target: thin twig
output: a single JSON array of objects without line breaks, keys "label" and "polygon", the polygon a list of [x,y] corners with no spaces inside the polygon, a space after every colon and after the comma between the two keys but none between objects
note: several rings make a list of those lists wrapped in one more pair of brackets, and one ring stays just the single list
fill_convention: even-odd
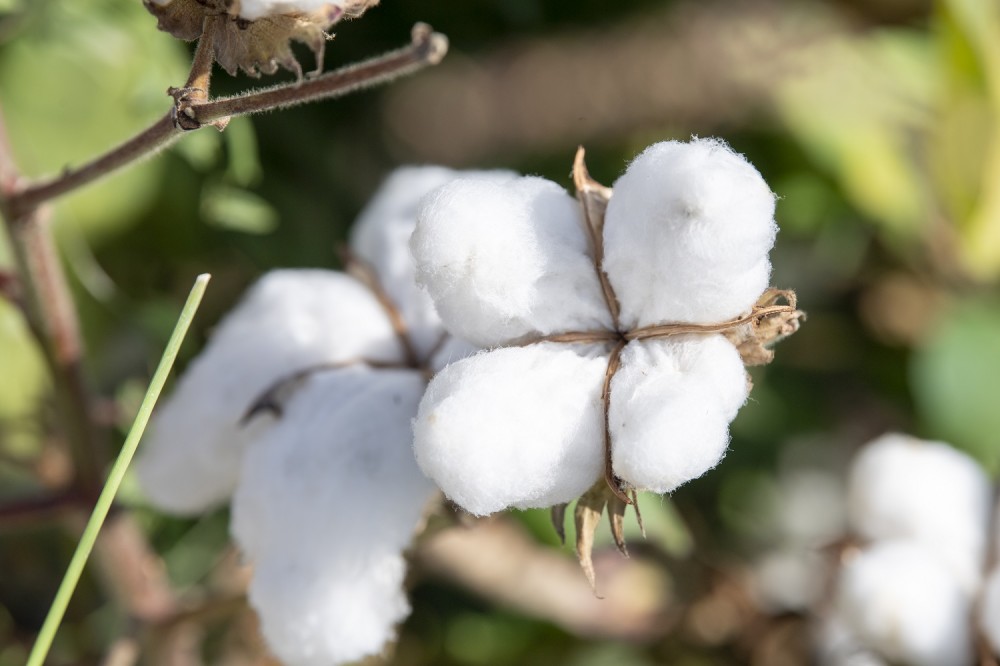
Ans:
[{"label": "thin twig", "polygon": [[[402,49],[304,81],[281,85],[235,97],[224,98],[191,107],[186,115],[201,126],[215,123],[229,117],[257,113],[340,96],[367,87],[378,85],[438,63],[447,52],[448,42],[445,36],[434,32],[425,23],[414,26],[412,43]],[[77,189],[137,160],[154,154],[171,143],[185,132],[175,126],[173,109],[145,130],[107,153],[76,169],[68,169],[52,179],[9,190],[6,194],[6,209],[16,217],[31,211],[43,203]]]},{"label": "thin twig", "polygon": [[41,519],[46,519],[63,514],[68,511],[79,509],[83,504],[83,498],[75,491],[53,494],[49,494],[7,502],[0,506],[0,529],[18,526],[24,524],[34,524]]},{"label": "thin twig", "polygon": [[286,108],[301,104],[345,95],[360,89],[384,83],[415,72],[427,66],[437,64],[447,52],[448,42],[444,35],[435,32],[426,24],[420,23],[413,27],[411,44],[398,50],[317,77],[292,84],[280,85],[238,96],[217,99],[192,109],[192,117],[203,125],[225,117],[232,117]]}]

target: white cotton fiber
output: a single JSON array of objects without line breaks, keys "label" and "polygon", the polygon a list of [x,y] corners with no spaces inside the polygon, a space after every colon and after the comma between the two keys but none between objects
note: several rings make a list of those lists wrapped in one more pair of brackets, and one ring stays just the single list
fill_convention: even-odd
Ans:
[{"label": "white cotton fiber", "polygon": [[995,568],[986,579],[982,589],[979,604],[979,628],[991,646],[994,654],[1000,655],[1000,568]]},{"label": "white cotton fiber", "polygon": [[679,336],[668,340],[632,341],[623,350],[620,367],[612,380],[609,418],[614,469],[617,475],[639,489],[665,493],[705,473],[722,459],[729,444],[728,425],[747,398],[748,388],[743,364],[735,347],[719,335],[706,336]]},{"label": "white cotton fiber", "polygon": [[459,179],[440,188],[425,199],[410,245],[417,264],[417,281],[427,288],[447,328],[456,335],[482,347],[496,346],[524,336],[610,328],[610,319],[595,270],[578,203],[556,184],[540,178],[526,177],[505,181]]},{"label": "white cotton fiber", "polygon": [[972,589],[980,581],[986,550],[991,496],[990,485],[984,470],[967,455],[944,443],[924,441],[900,434],[887,434],[866,445],[855,458],[848,478],[848,517],[851,527],[858,535],[871,540],[898,538],[920,539],[936,550],[948,561],[967,588]]},{"label": "white cotton fiber", "polygon": [[139,451],[136,468],[141,489],[158,509],[177,514],[195,514],[225,503],[235,487],[245,444],[269,426],[270,416],[263,416],[244,426],[239,421],[254,401],[276,382],[301,369],[318,364],[360,358],[397,362],[401,357],[399,345],[383,311],[364,286],[343,274],[320,270],[282,270],[268,273],[251,288],[239,305],[222,320],[203,352],[189,365],[168,399],[161,404]]},{"label": "white cotton fiber", "polygon": [[443,329],[430,297],[416,284],[414,263],[410,250],[409,241],[415,227],[420,202],[425,195],[458,177],[509,180],[514,176],[509,172],[461,172],[436,166],[398,168],[386,179],[360,214],[351,232],[351,246],[354,252],[375,270],[382,286],[401,312],[408,328],[412,342],[422,357],[437,344]]},{"label": "white cotton fiber", "polygon": [[771,267],[767,256],[777,234],[774,219],[775,198],[757,170],[744,157],[732,151],[725,143],[714,139],[694,139],[688,143],[670,141],[652,145],[638,156],[614,185],[614,193],[608,207],[604,229],[605,253],[603,265],[621,304],[621,323],[628,329],[671,322],[720,323],[748,311],[768,285]]},{"label": "white cotton fiber", "polygon": [[503,348],[464,359],[445,368],[432,381],[423,398],[414,427],[414,448],[419,466],[455,503],[473,514],[484,515],[508,508],[546,507],[573,500],[587,490],[600,476],[603,463],[602,433],[604,419],[599,395],[607,362],[606,357],[588,358],[566,345],[547,343],[523,347]]},{"label": "white cotton fiber", "polygon": [[328,6],[331,11],[344,8],[345,4],[349,3],[345,0],[333,1],[329,0],[239,0],[239,16],[244,19],[255,20],[264,17],[282,14],[311,13]]},{"label": "white cotton fiber", "polygon": [[314,374],[286,406],[284,417],[246,450],[238,489],[233,499],[232,534],[254,569],[249,593],[251,604],[258,611],[269,646],[288,666],[317,666],[352,661],[379,652],[409,610],[402,588],[405,567],[402,555],[435,489],[421,474],[412,455],[410,423],[425,385],[419,372],[404,370],[374,370],[356,367]]},{"label": "white cotton fiber", "polygon": [[839,617],[864,644],[891,661],[914,666],[966,666],[972,663],[970,622],[971,604],[968,596],[950,570],[924,543],[910,541],[890,541],[877,544],[859,553],[846,563],[837,582],[836,611]]}]

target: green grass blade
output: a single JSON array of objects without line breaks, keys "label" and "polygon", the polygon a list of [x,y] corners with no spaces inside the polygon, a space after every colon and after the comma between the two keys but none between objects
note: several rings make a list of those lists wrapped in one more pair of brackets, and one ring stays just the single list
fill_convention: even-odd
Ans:
[{"label": "green grass blade", "polygon": [[204,274],[197,278],[187,300],[139,409],[138,413],[93,510],[27,661],[27,666],[42,666],[97,538],[148,422],[154,406],[165,383],[187,331],[204,294],[210,275]]}]

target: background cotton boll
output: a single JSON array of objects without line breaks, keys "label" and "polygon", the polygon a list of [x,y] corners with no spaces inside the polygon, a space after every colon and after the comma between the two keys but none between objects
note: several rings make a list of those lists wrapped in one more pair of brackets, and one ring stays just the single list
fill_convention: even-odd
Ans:
[{"label": "background cotton boll", "polygon": [[334,564],[342,560],[364,560],[369,554],[400,551],[407,545],[434,488],[417,467],[412,453],[410,424],[424,389],[424,380],[418,372],[403,370],[374,370],[359,367],[318,373],[295,394],[271,429],[247,448],[238,489],[233,498],[232,533],[250,560],[270,556],[271,551],[287,552],[292,546],[302,552],[296,557]]},{"label": "background cotton boll", "polygon": [[637,157],[614,185],[614,194],[608,206],[604,231],[605,255],[603,266],[620,300],[622,324],[631,328],[673,321],[711,323],[728,320],[748,310],[769,283],[770,265],[766,257],[775,239],[774,196],[756,169],[721,141],[697,139],[687,143],[673,141],[654,144]]},{"label": "background cotton boll", "polygon": [[971,609],[969,598],[949,569],[923,543],[910,541],[894,541],[877,544],[853,557],[843,568],[837,584],[837,612],[842,621],[849,626],[862,642],[890,660],[914,666],[966,666],[972,662],[970,629]]},{"label": "background cotton boll", "polygon": [[[269,648],[285,666],[332,666],[351,662],[380,653],[395,634],[395,625],[409,614],[410,608],[403,591],[405,560],[399,553],[374,555],[363,561],[302,562],[300,553],[291,544],[256,564],[248,592],[249,602],[260,618],[261,630]],[[313,529],[324,529],[319,524]]]},{"label": "background cotton boll", "polygon": [[356,281],[340,273],[318,270],[285,270],[271,272],[260,279],[233,311],[222,320],[203,352],[189,365],[172,393],[156,414],[136,463],[137,477],[146,496],[161,510],[181,514],[199,513],[227,501],[235,487],[245,444],[266,427],[268,416],[244,426],[239,421],[255,399],[275,382],[300,369],[326,362],[344,361],[360,357],[388,361],[399,360],[401,352],[386,316],[370,293]]},{"label": "background cotton boll", "polygon": [[705,473],[721,460],[729,444],[728,425],[746,399],[748,393],[744,367],[734,347],[719,336],[685,336],[674,340],[632,342],[623,350],[620,367],[612,381],[609,417],[615,473],[637,487],[662,493],[671,491],[680,485]]},{"label": "background cotton boll", "polygon": [[414,448],[419,466],[454,502],[473,514],[484,515],[510,507],[545,507],[577,498],[594,483],[601,473],[603,420],[600,395],[607,357],[584,357],[560,344],[538,344],[525,347],[503,348],[468,358],[446,367],[433,379],[424,396],[414,426]]},{"label": "background cotton boll", "polygon": [[553,182],[529,177],[501,181],[459,179],[437,190],[426,198],[410,245],[417,264],[417,281],[427,288],[448,330],[482,347],[496,346],[527,335],[610,327],[610,319],[593,266],[578,203]]},{"label": "background cotton boll", "polygon": [[384,288],[401,312],[418,353],[424,354],[431,350],[441,335],[441,324],[430,298],[416,283],[414,262],[409,247],[409,240],[415,227],[420,202],[426,194],[458,177],[506,180],[514,178],[511,172],[460,172],[438,166],[400,167],[388,177],[359,216],[353,228],[350,241],[353,251],[374,268]]},{"label": "background cotton boll", "polygon": [[869,539],[913,538],[922,540],[941,554],[970,589],[978,584],[986,549],[991,497],[990,484],[983,469],[967,455],[943,443],[924,441],[898,434],[887,434],[868,444],[855,458],[848,479],[848,516],[852,529],[859,535]]}]

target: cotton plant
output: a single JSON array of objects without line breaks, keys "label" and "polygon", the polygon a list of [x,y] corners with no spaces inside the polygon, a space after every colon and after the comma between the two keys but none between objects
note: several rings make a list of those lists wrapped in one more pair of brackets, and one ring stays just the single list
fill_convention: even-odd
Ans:
[{"label": "cotton plant", "polygon": [[[264,275],[217,328],[204,351],[192,361],[155,418],[136,467],[140,486],[155,507],[172,514],[193,515],[232,502],[231,533],[253,570],[248,595],[270,649],[288,666],[346,663],[377,653],[393,638],[394,626],[410,613],[402,583],[406,568],[403,554],[437,490],[419,471],[412,452],[410,426],[430,373],[475,349],[446,335],[428,297],[416,287],[406,241],[415,223],[417,201],[428,191],[454,178],[457,172],[434,167],[400,169],[387,180],[356,223],[351,240],[353,275],[323,270],[278,270]],[[473,177],[503,179],[502,172]]]},{"label": "cotton plant", "polygon": [[866,445],[856,457],[848,477],[848,517],[852,533],[860,542],[843,553],[843,564],[836,578],[828,621],[841,627],[838,640],[822,646],[824,663],[838,664],[850,654],[868,653],[887,662],[916,666],[973,664],[973,613],[981,587],[988,546],[991,487],[983,469],[965,454],[941,442],[929,442],[898,434],[887,434]]},{"label": "cotton plant", "polygon": [[606,507],[617,544],[624,550],[621,518],[639,490],[668,493],[717,465],[729,446],[728,426],[747,398],[750,385],[744,365],[769,362],[773,353],[764,346],[795,331],[801,316],[792,293],[769,289],[769,252],[776,237],[775,197],[755,167],[718,139],[661,142],[644,150],[610,189],[590,179],[580,150],[574,168],[577,201],[554,183],[534,176],[497,181],[458,179],[436,190],[424,201],[411,242],[419,283],[427,289],[448,331],[488,350],[450,365],[432,378],[414,423],[414,448],[418,465],[459,507],[480,516],[511,508],[551,507],[559,534],[568,503],[576,499],[577,548],[583,568],[593,584],[592,533]]}]

